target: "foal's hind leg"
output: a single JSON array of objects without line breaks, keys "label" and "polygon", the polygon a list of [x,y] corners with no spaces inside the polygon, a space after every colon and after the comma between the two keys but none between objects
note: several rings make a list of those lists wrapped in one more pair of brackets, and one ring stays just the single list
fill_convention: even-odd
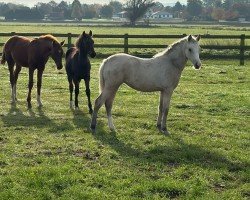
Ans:
[{"label": "foal's hind leg", "polygon": [[11,103],[15,103],[15,99],[14,84],[14,67],[15,63],[13,59],[12,58],[8,60],[7,59],[9,74],[9,79],[11,86]]},{"label": "foal's hind leg", "polygon": [[87,79],[84,79],[85,83],[86,90],[85,90],[88,100],[88,101],[89,114],[92,114],[93,112],[92,106],[91,102],[90,97],[91,92],[89,86],[90,79],[89,78],[85,78]]},{"label": "foal's hind leg", "polygon": [[112,115],[112,111],[111,113],[113,103],[117,89],[115,91],[110,94],[107,98],[105,102],[105,106],[107,114],[108,120],[108,125],[111,131],[114,131],[115,129],[113,122]]},{"label": "foal's hind leg", "polygon": [[92,131],[95,131],[97,120],[97,114],[102,105],[106,102],[107,98],[110,94],[107,90],[104,89],[103,91],[98,97],[95,101],[94,111],[93,111],[91,123],[90,129],[91,127]]},{"label": "foal's hind leg", "polygon": [[14,72],[14,80],[13,91],[15,98],[15,102],[17,100],[16,93],[16,87],[19,73],[20,73],[22,67],[21,66],[21,65],[16,64],[16,68]]}]

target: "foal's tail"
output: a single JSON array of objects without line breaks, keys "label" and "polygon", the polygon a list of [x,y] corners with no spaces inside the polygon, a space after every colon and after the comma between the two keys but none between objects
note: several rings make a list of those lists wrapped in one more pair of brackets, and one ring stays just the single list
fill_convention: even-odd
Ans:
[{"label": "foal's tail", "polygon": [[105,82],[103,74],[104,68],[104,66],[107,60],[106,59],[104,60],[103,61],[100,67],[99,72],[99,93],[101,93],[102,92],[105,85]]},{"label": "foal's tail", "polygon": [[3,64],[4,65],[6,61],[6,55],[5,51],[5,47],[4,45],[3,49],[1,61],[0,60],[1,64]]}]

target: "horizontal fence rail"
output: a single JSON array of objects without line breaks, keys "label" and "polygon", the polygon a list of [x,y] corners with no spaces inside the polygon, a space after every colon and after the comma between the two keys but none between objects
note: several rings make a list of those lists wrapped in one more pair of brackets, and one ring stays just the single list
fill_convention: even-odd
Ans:
[{"label": "horizontal fence rail", "polygon": [[[212,59],[239,59],[240,65],[244,65],[244,61],[250,57],[250,56],[245,54],[246,52],[250,50],[250,46],[247,46],[245,40],[250,39],[250,35],[216,35],[204,34],[206,35],[201,35],[202,39],[211,39],[212,42],[214,39],[227,40],[239,40],[239,44],[235,45],[201,45],[202,50],[213,50],[217,51],[226,50],[234,50],[239,53],[234,55],[229,55],[225,54],[223,55],[219,53],[217,54],[212,53],[201,54],[201,58]],[[156,48],[154,49],[161,48],[167,48],[169,45],[159,44],[129,44],[129,39],[178,39],[186,36],[186,34],[178,35],[138,35],[120,34],[116,35],[110,34],[96,34],[93,38],[110,39],[121,39],[124,41],[120,44],[95,44],[95,48],[108,48],[112,49],[116,48],[123,49],[123,53],[129,53],[129,49],[147,49]],[[65,45],[68,49],[73,46],[72,41],[73,38],[77,38],[80,34],[75,34],[69,33],[65,34],[57,33],[53,33],[54,37],[66,38],[67,41]],[[12,32],[10,33],[0,33],[0,37],[10,37],[16,35],[31,37],[37,37],[41,35],[48,34],[46,33],[20,33]],[[144,53],[139,55],[145,57],[150,57],[153,55],[149,53],[148,54]],[[0,43],[0,47],[4,45],[4,43]]]}]

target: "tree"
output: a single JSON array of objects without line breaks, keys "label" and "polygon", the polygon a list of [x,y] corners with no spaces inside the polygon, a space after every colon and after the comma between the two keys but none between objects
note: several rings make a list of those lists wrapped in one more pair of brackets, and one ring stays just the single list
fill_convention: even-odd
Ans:
[{"label": "tree", "polygon": [[143,17],[143,16],[147,11],[150,7],[154,6],[154,2],[151,0],[127,0],[124,7],[125,11],[127,11],[127,18],[129,19],[130,23],[130,25],[135,26],[135,22],[141,18]]},{"label": "tree", "polygon": [[183,13],[184,7],[178,0],[173,7],[172,9],[174,16],[180,18],[181,16],[182,11]]},{"label": "tree", "polygon": [[202,4],[201,0],[187,0],[187,11],[190,16],[195,17],[197,18],[202,12]]},{"label": "tree", "polygon": [[35,6],[39,11],[40,13],[44,15],[49,15],[53,10],[53,8],[50,4],[46,3],[42,3],[40,2],[35,5]]},{"label": "tree", "polygon": [[97,16],[97,13],[94,5],[83,4],[83,9],[82,7],[83,11],[83,14],[84,12],[83,18],[90,19],[91,19]]},{"label": "tree", "polygon": [[114,0],[110,1],[111,2],[107,5],[109,5],[113,7],[113,11],[114,13],[118,13],[122,11],[122,4],[118,1],[112,1]]},{"label": "tree", "polygon": [[100,15],[103,17],[107,18],[111,18],[113,15],[113,7],[109,5],[106,5],[102,6],[102,7],[100,11]]},{"label": "tree", "polygon": [[82,19],[83,15],[81,4],[79,1],[80,0],[74,0],[72,4],[72,10],[71,17],[74,19],[76,19],[80,21]]}]

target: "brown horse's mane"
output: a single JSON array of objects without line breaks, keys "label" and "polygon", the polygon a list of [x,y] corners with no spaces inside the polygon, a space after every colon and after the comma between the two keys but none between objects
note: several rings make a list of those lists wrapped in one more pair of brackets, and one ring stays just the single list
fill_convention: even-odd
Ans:
[{"label": "brown horse's mane", "polygon": [[58,44],[59,42],[57,39],[57,38],[50,34],[46,34],[48,35],[43,35],[38,38],[41,39],[56,41]]}]

